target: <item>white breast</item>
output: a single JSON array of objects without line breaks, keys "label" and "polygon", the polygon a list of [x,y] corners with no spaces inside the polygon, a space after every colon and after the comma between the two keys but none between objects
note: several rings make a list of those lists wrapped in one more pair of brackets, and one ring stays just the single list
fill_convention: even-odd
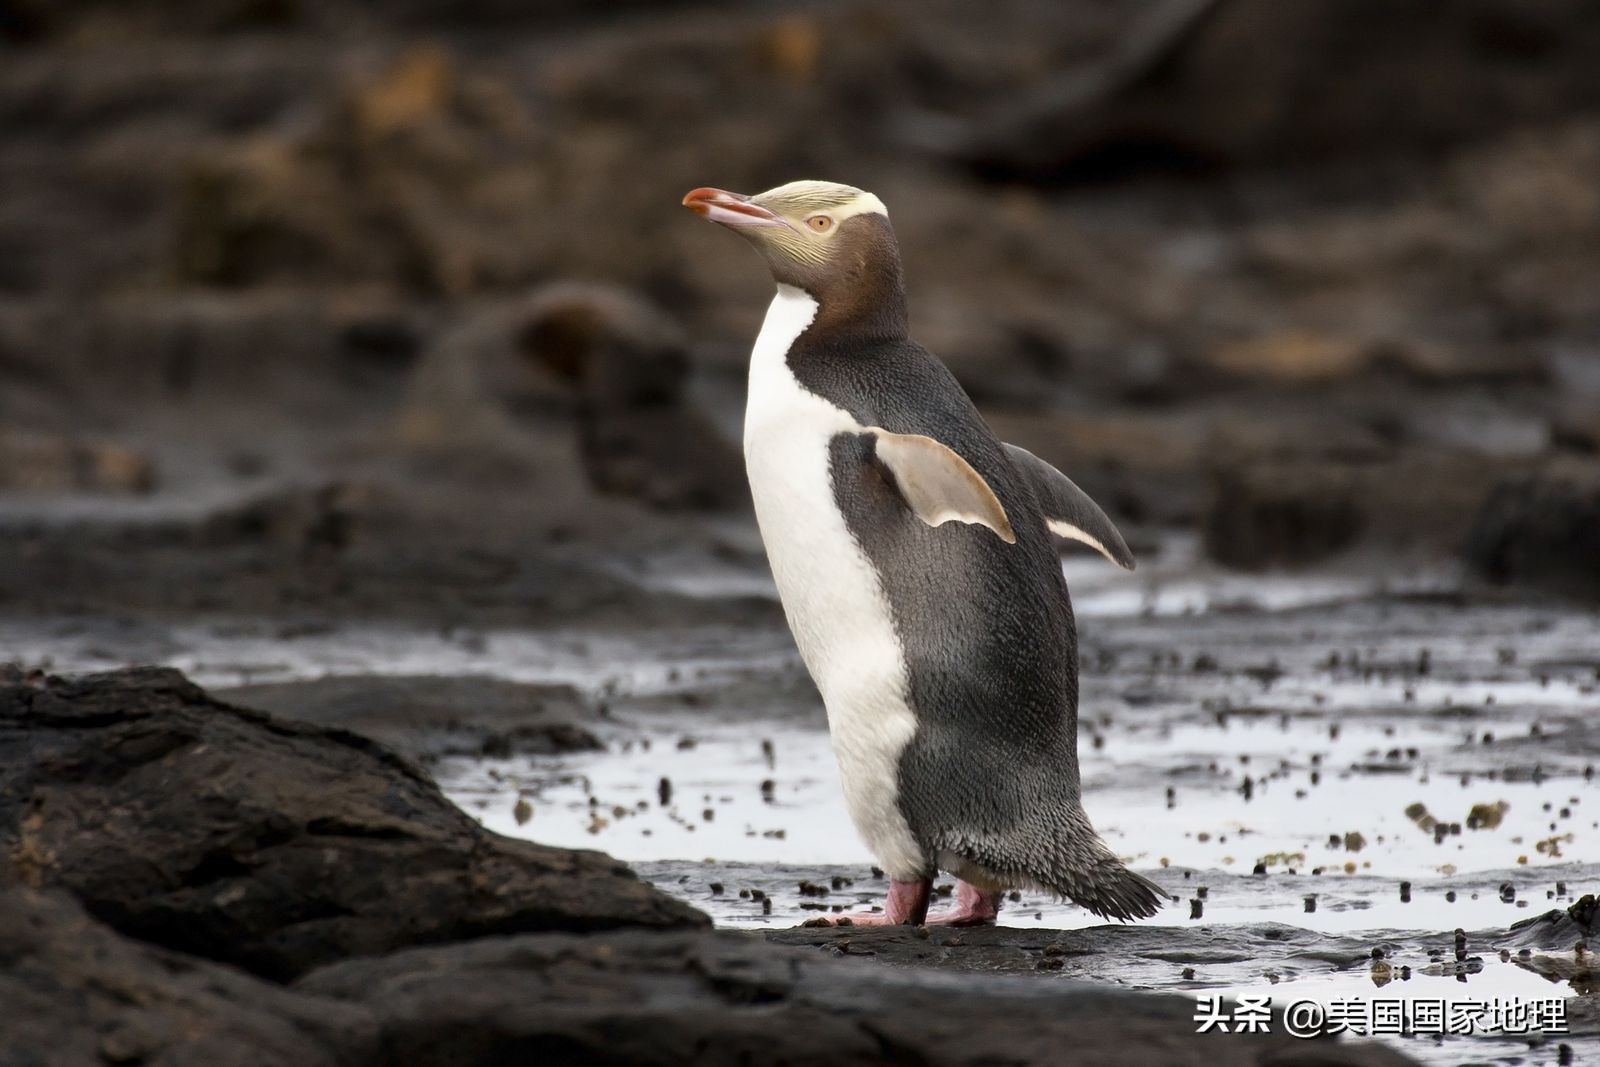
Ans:
[{"label": "white breast", "polygon": [[921,877],[924,860],[896,803],[898,759],[916,730],[915,717],[908,704],[905,660],[886,596],[877,575],[847,527],[834,498],[829,468],[829,443],[836,434],[863,429],[849,413],[804,388],[788,368],[786,353],[817,312],[817,303],[801,289],[780,285],[752,352],[744,440],[747,469],[759,525],[785,613],[803,659],[823,696],[847,805],[859,832],[892,877]]}]

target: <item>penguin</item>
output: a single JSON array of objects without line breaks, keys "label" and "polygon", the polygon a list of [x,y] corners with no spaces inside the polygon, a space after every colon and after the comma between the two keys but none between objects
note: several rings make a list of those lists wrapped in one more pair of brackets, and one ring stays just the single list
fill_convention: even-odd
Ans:
[{"label": "penguin", "polygon": [[[786,617],[800,654],[823,699],[848,814],[890,880],[884,911],[851,918],[856,923],[977,925],[995,922],[1005,891],[1028,887],[1071,900],[1102,917],[1126,921],[1155,914],[1165,894],[1126,867],[1098,836],[1083,809],[1077,757],[1077,647],[1073,614],[1054,537],[1078,540],[1129,570],[1135,562],[1115,524],[1070,479],[1026,450],[999,441],[944,363],[911,340],[899,250],[883,201],[868,191],[829,182],[799,180],[754,196],[698,187],[682,204],[751,241],[778,286],[751,353],[743,447],[759,528]],[[928,916],[931,881],[940,869],[960,880],[952,909]]]}]

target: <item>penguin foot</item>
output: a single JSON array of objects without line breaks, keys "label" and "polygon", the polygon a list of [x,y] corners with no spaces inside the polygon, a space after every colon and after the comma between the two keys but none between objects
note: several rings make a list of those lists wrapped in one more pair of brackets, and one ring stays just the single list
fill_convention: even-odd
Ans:
[{"label": "penguin foot", "polygon": [[996,922],[1003,895],[998,891],[989,892],[980,889],[962,879],[958,884],[956,895],[956,906],[926,917],[926,924],[933,925],[967,926],[992,925]]},{"label": "penguin foot", "polygon": [[932,879],[919,879],[905,880],[891,878],[889,891],[884,911],[860,913],[841,917],[849,920],[849,925],[921,925],[926,921],[932,883]]}]

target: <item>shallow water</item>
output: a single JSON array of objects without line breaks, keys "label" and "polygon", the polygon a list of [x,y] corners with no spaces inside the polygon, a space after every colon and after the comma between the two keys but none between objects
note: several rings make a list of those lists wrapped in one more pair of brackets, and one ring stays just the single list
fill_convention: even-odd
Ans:
[{"label": "shallow water", "polygon": [[[1569,944],[1532,949],[1507,930],[1600,885],[1600,790],[1594,787],[1599,666],[1594,617],[1578,610],[1459,603],[1447,596],[1354,597],[1344,588],[1276,612],[1239,608],[1092,615],[1084,619],[1084,709],[1080,748],[1089,814],[1112,847],[1177,898],[1144,928],[1162,931],[1156,949],[1097,955],[1092,969],[1060,974],[1191,993],[1270,994],[1280,1008],[1293,999],[1356,1000],[1379,1012],[1398,1000],[1545,1002],[1591,988],[1592,973]],[[607,752],[489,762],[459,761],[440,768],[455,795],[493,829],[558,844],[598,847],[636,863],[643,875],[734,927],[772,929],[881,903],[885,886],[845,817],[821,711],[811,696],[778,715],[648,705],[633,711],[622,694]],[[1559,1044],[1600,1057],[1596,1036],[1555,1036],[1531,1049],[1528,1035],[1498,1033],[1469,1039],[1389,1038],[1424,1062],[1557,1062]],[[1013,929],[1080,931],[1096,944],[1116,935],[1083,910],[1026,893],[1003,910],[1000,923]],[[1456,966],[1452,931],[1467,930],[1469,968]]]},{"label": "shallow water", "polygon": [[[1595,614],[1577,609],[1461,601],[1439,576],[1417,576],[1399,594],[1358,576],[1247,579],[1195,570],[1179,554],[1131,579],[1071,562],[1082,641],[1081,758],[1089,815],[1112,846],[1176,898],[1158,917],[1132,927],[1107,927],[1080,909],[1026,893],[1005,906],[1001,923],[1038,950],[998,943],[989,957],[973,932],[938,965],[1034,971],[1050,938],[1077,939],[1055,975],[1191,993],[1271,993],[1280,1007],[1293,997],[1427,998],[1568,997],[1595,984],[1591,968],[1566,945],[1534,943],[1507,928],[1600,887],[1600,723],[1600,651]],[[67,672],[151,661],[177,665],[208,686],[315,678],[330,674],[469,674],[576,685],[607,712],[590,724],[607,742],[605,752],[495,760],[448,759],[435,769],[447,791],[494,830],[556,844],[605,849],[729,927],[772,931],[881,902],[884,886],[844,814],[822,711],[780,626],[689,627],[668,633],[591,633],[288,625],[258,620],[160,621],[0,620],[0,643],[10,658]],[[1523,1036],[1464,1040],[1396,1039],[1424,1062],[1556,1062],[1556,1041],[1600,1060],[1600,1036],[1557,1038],[1532,1050]],[[1453,930],[1466,930],[1472,968],[1456,967]]]}]

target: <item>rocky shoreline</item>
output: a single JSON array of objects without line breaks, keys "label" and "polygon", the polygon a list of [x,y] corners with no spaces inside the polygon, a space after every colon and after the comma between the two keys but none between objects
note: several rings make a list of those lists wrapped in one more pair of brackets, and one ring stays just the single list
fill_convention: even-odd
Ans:
[{"label": "rocky shoreline", "polygon": [[[872,967],[818,953],[711,929],[705,915],[662,894],[599,853],[551,849],[490,834],[449,803],[419,768],[380,744],[337,727],[317,726],[218,703],[174,671],[149,668],[64,679],[9,670],[0,684],[0,997],[20,1009],[0,1018],[0,1062],[13,1063],[443,1064],[529,1058],[550,1063],[1055,1063],[1066,1047],[1083,1063],[1213,1063],[1218,1051],[1193,1037],[1193,1004],[1181,998],[1092,985],[1038,985],[986,975],[938,976]],[[1401,1064],[1405,1057],[1375,1046],[1242,1034],[1229,1038],[1230,1063]],[[773,939],[805,944],[812,931]]]}]

